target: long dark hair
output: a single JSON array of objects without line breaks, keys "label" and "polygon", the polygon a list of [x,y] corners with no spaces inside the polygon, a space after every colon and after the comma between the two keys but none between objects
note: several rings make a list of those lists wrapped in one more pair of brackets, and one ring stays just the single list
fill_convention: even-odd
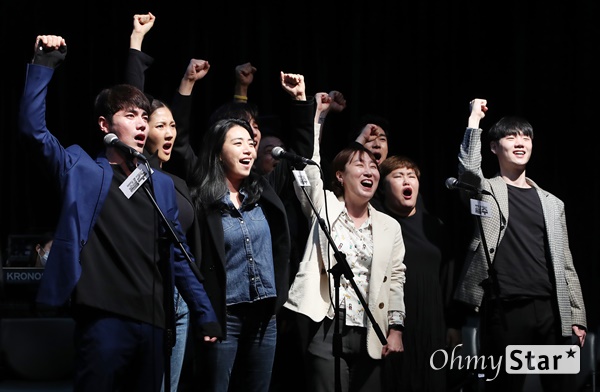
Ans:
[{"label": "long dark hair", "polygon": [[[227,132],[234,126],[240,126],[247,130],[252,139],[254,134],[248,121],[235,118],[220,119],[211,124],[204,136],[196,166],[192,170],[188,179],[190,194],[198,210],[205,206],[215,207],[228,191],[224,166],[220,158]],[[263,189],[260,183],[260,175],[252,169],[250,173],[242,182],[241,186],[244,190],[248,198],[245,204],[249,204],[258,201]]]}]

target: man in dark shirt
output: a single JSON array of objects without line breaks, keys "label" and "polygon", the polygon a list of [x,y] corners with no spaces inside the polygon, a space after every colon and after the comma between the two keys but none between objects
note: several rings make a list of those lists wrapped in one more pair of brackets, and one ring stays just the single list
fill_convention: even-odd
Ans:
[{"label": "man in dark shirt", "polygon": [[[505,352],[507,345],[568,345],[574,336],[578,345],[583,346],[586,334],[586,313],[579,281],[569,249],[564,204],[560,199],[541,188],[526,175],[526,166],[532,154],[533,129],[526,120],[516,117],[503,117],[489,131],[490,149],[497,157],[500,170],[496,176],[488,179],[483,177],[481,166],[481,130],[478,125],[487,110],[487,100],[476,99],[471,102],[471,113],[458,158],[460,180],[482,190],[479,202],[487,212],[485,217],[478,217],[481,229],[477,228],[469,247],[463,271],[454,298],[472,306],[476,311],[482,310],[481,333],[483,354],[506,359]],[[506,374],[504,361],[497,379],[486,382],[486,391],[519,391],[523,389],[526,374]],[[569,391],[569,377],[563,374],[543,375],[540,379],[545,391]]]},{"label": "man in dark shirt", "polygon": [[[149,101],[141,91],[131,85],[118,85],[104,90],[96,97],[95,108],[100,130],[105,134],[113,133],[126,147],[124,152],[111,145],[94,160],[78,144],[64,148],[45,126],[46,93],[55,69],[66,57],[66,42],[61,36],[37,36],[33,61],[27,67],[27,75],[19,112],[19,129],[29,142],[32,152],[39,154],[60,186],[62,197],[62,206],[53,246],[38,294],[38,302],[52,306],[61,306],[70,301],[77,325],[75,333],[77,349],[74,391],[159,391],[163,377],[165,353],[164,332],[170,324],[164,293],[173,291],[173,280],[190,308],[191,317],[204,341],[215,342],[221,329],[201,281],[191,268],[193,261],[179,223],[174,185],[170,177],[156,170],[148,176],[148,168],[138,164],[131,151],[142,152],[148,132]],[[168,237],[171,232],[176,233],[169,244],[158,237]]]}]

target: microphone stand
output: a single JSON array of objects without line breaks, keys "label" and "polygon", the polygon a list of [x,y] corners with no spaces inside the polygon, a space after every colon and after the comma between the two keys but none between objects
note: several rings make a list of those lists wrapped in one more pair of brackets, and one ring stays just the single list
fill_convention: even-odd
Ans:
[{"label": "microphone stand", "polygon": [[183,245],[173,226],[163,213],[155,198],[153,193],[154,187],[151,181],[151,169],[148,161],[144,162],[145,171],[147,171],[149,183],[144,184],[142,187],[152,203],[162,220],[165,224],[167,237],[161,236],[159,240],[160,269],[163,275],[163,290],[165,319],[164,358],[164,376],[163,380],[164,388],[164,392],[170,392],[171,374],[170,360],[172,353],[172,348],[175,344],[176,337],[175,332],[174,292],[173,283],[173,279],[170,266],[170,250],[168,245],[169,241],[178,246],[188,261],[192,266],[193,261]]},{"label": "microphone stand", "polygon": [[[500,287],[496,272],[492,263],[486,238],[483,228],[482,219],[481,215],[477,215],[478,227],[481,234],[481,240],[485,255],[488,268],[488,275],[487,290],[494,299],[495,303],[499,310],[503,327],[506,329],[506,319],[504,314],[500,297]],[[468,192],[471,194],[484,194],[490,196],[494,200],[497,205],[498,211],[500,215],[500,231],[504,229],[504,223],[505,219],[501,211],[499,203],[495,196],[492,193],[485,190],[474,190]]]},{"label": "microphone stand", "polygon": [[341,368],[340,359],[342,352],[342,337],[339,328],[339,294],[341,274],[349,281],[359,300],[364,306],[365,312],[371,322],[378,337],[383,345],[387,345],[387,340],[364,299],[356,283],[353,279],[354,275],[348,263],[344,254],[338,250],[325,222],[320,216],[313,202],[307,192],[304,186],[300,186],[317,218],[318,223],[325,234],[334,253],[337,263],[327,271],[332,274],[334,279],[335,294],[334,311],[333,353],[335,360],[335,391],[341,391]]},{"label": "microphone stand", "polygon": [[[481,240],[485,255],[488,269],[488,278],[486,283],[484,283],[484,289],[494,298],[499,310],[500,310],[502,325],[506,330],[506,322],[504,313],[502,309],[500,297],[500,288],[496,273],[492,263],[483,227],[481,214],[475,214],[477,217],[478,228],[481,235]],[[451,189],[460,189],[466,191],[471,197],[480,194],[490,196],[496,203],[500,217],[500,232],[505,228],[505,219],[503,215],[498,201],[494,194],[484,189],[472,188],[474,189],[460,188],[448,188]]]},{"label": "microphone stand", "polygon": [[[496,272],[492,263],[490,254],[482,222],[482,216],[477,214],[477,222],[485,255],[488,268],[488,279],[483,285],[484,289],[492,298],[486,301],[487,302],[493,299],[494,303],[498,310],[500,315],[500,319],[503,327],[506,331],[507,326],[506,318],[500,297],[500,287]],[[500,208],[499,202],[491,192],[484,190],[466,190],[470,195],[483,194],[491,196],[497,205],[498,211],[500,215],[500,231],[506,227],[504,225],[505,219]],[[482,314],[481,321],[480,325],[483,332],[488,328],[486,320],[486,314]],[[486,302],[483,312],[490,312],[490,307]],[[481,381],[482,379],[478,377],[478,390],[482,389]]]}]

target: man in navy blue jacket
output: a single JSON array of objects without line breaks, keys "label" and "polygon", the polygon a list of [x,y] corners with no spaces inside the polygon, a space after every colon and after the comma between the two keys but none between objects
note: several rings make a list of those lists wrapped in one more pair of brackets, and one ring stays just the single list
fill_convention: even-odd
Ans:
[{"label": "man in navy blue jacket", "polygon": [[[62,206],[52,249],[38,293],[38,302],[52,306],[61,306],[70,303],[77,324],[75,335],[77,350],[74,391],[107,391],[120,390],[159,391],[164,371],[164,332],[169,322],[164,301],[164,291],[172,292],[173,281],[190,307],[191,318],[205,342],[214,342],[222,334],[218,321],[198,275],[191,268],[192,257],[179,224],[175,190],[172,179],[157,170],[150,175],[134,156],[110,144],[95,160],[78,145],[63,147],[47,128],[45,119],[47,90],[55,69],[66,57],[66,42],[61,36],[43,35],[37,37],[33,61],[28,66],[19,115],[19,130],[27,139],[32,153],[39,154],[60,186]],[[148,133],[149,101],[139,89],[129,85],[117,85],[99,92],[95,102],[95,112],[100,130],[103,134],[113,134],[130,149],[142,153]],[[182,247],[159,240],[171,227],[176,234]],[[161,259],[167,267],[161,269]],[[161,213],[170,223],[164,222]]]}]

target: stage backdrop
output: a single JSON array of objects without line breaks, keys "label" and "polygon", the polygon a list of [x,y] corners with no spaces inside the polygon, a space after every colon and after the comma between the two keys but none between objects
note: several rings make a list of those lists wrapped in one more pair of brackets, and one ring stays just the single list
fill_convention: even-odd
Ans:
[{"label": "stage backdrop", "polygon": [[[533,156],[527,172],[538,184],[565,201],[572,253],[582,284],[590,322],[597,325],[599,290],[599,231],[598,130],[598,46],[600,41],[598,1],[550,2],[520,0],[488,3],[463,1],[417,1],[273,2],[88,1],[72,6],[69,2],[7,1],[0,5],[3,75],[0,79],[1,162],[0,239],[4,258],[8,235],[41,231],[54,226],[58,213],[56,190],[43,166],[25,150],[17,135],[18,100],[22,89],[26,62],[31,60],[35,37],[39,34],[57,34],[66,37],[69,55],[49,86],[47,126],[66,145],[78,142],[93,154],[101,147],[102,136],[92,118],[93,99],[100,89],[122,81],[134,13],[153,12],[158,17],[142,48],[156,60],[147,75],[147,92],[168,102],[191,58],[207,59],[211,65],[208,76],[196,84],[193,125],[201,129],[213,108],[232,98],[235,66],[250,61],[258,70],[248,98],[258,104],[261,114],[284,114],[288,97],[279,86],[279,71],[304,74],[309,94],[340,90],[349,103],[344,113],[331,113],[325,127],[324,154],[331,157],[346,141],[353,124],[363,113],[376,113],[391,120],[391,151],[411,156],[422,168],[421,191],[427,207],[441,217],[454,232],[456,249],[460,254],[469,230],[467,211],[459,204],[457,192],[445,189],[445,178],[457,175],[457,154],[468,116],[468,102],[475,97],[488,99],[489,111],[481,126],[486,129],[505,114],[522,115],[532,123],[535,134]],[[497,170],[495,158],[484,149],[484,172],[490,177]]]}]

